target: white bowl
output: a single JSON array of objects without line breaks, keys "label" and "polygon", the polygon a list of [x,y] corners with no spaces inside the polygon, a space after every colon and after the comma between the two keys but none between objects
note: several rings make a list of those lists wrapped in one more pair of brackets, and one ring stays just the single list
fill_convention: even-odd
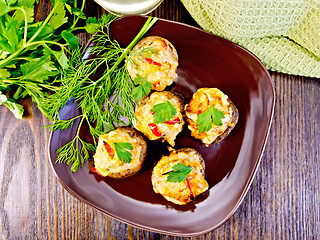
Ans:
[{"label": "white bowl", "polygon": [[106,10],[114,14],[119,15],[126,15],[143,14],[147,14],[154,10],[157,6],[158,7],[163,0],[95,0],[95,2],[101,6]]}]

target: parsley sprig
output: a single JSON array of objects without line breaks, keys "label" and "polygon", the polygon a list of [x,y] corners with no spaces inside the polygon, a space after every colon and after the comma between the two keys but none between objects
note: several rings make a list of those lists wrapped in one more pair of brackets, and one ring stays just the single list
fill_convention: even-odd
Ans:
[{"label": "parsley sprig", "polygon": [[132,159],[132,153],[131,155],[130,150],[133,150],[132,144],[131,143],[123,142],[117,142],[119,143],[114,142],[113,145],[114,143],[115,150],[117,154],[119,159],[121,162],[130,163]]},{"label": "parsley sprig", "polygon": [[221,126],[222,124],[222,120],[224,117],[224,113],[214,107],[212,103],[209,108],[205,111],[199,114],[199,115],[196,122],[200,133],[205,131],[209,131],[212,127],[212,123],[213,124],[217,126]]},{"label": "parsley sprig", "polygon": [[172,117],[176,115],[177,111],[176,109],[171,102],[167,100],[166,102],[157,104],[153,106],[151,111],[155,114],[153,114],[154,122],[155,124],[162,123],[163,123],[168,120],[172,119]]},{"label": "parsley sprig", "polygon": [[146,80],[146,77],[142,77],[138,75],[137,76],[134,80],[134,84],[136,85],[139,84],[138,86],[133,89],[133,96],[136,102],[138,102],[138,101],[146,96],[148,96],[153,86],[154,85],[150,82]]},{"label": "parsley sprig", "polygon": [[181,163],[176,163],[172,168],[173,170],[167,173],[165,173],[162,175],[168,174],[167,178],[167,182],[182,182],[186,180],[188,175],[194,168],[195,167],[190,167],[185,165]]}]

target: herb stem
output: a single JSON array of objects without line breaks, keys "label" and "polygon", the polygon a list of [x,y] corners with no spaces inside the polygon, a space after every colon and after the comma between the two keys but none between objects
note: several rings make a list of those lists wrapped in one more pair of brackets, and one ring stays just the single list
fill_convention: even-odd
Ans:
[{"label": "herb stem", "polygon": [[[78,15],[76,19],[74,15],[74,19],[73,24],[71,28],[72,30],[76,30],[74,28],[79,20],[80,19],[80,15],[79,17]],[[85,0],[82,1],[82,5],[80,11],[81,12],[83,12],[83,10],[85,6]],[[77,2],[76,0],[74,6],[77,7]]]},{"label": "herb stem", "polygon": [[155,24],[158,19],[157,18],[149,17],[145,23],[142,28],[136,36],[131,42],[124,50],[112,67],[105,73],[101,79],[103,79],[115,70],[118,66],[127,56],[131,50],[151,27]]},{"label": "herb stem", "polygon": [[72,28],[71,32],[72,31],[82,30],[86,28],[84,27],[75,27],[77,28]]},{"label": "herb stem", "polygon": [[[75,0],[74,3],[74,8],[77,8],[77,0]],[[76,16],[74,14],[73,18],[73,22],[77,21],[76,20]]]},{"label": "herb stem", "polygon": [[162,174],[163,175],[161,176],[166,175],[170,173],[175,171],[173,170],[166,172]]},{"label": "herb stem", "polygon": [[66,51],[69,52],[65,47],[64,45],[57,42],[52,41],[48,41],[44,40],[45,41],[38,41],[29,43],[29,41],[25,44],[19,49],[14,53],[12,54],[8,57],[1,61],[0,62],[0,69],[2,68],[14,58],[27,48],[31,46],[43,44],[52,44],[57,45],[62,48],[61,49]]},{"label": "herb stem", "polygon": [[27,15],[24,9],[20,7],[14,7],[10,10],[18,10],[22,11],[22,12],[24,16],[24,26],[25,24],[24,31],[23,44],[25,44],[27,40],[27,36],[28,22]]},{"label": "herb stem", "polygon": [[155,24],[158,19],[155,17],[156,18],[149,17],[146,22],[142,28],[136,36],[132,41],[127,47],[127,50],[131,50],[138,42],[145,33],[148,32],[149,29]]},{"label": "herb stem", "polygon": [[42,41],[38,41],[30,43],[28,43],[25,45],[24,46],[25,48],[35,45],[40,44],[38,45],[43,44],[48,44],[57,45],[63,50],[67,51],[67,50],[64,45],[65,44],[61,44],[57,42],[52,41],[48,41],[44,40]]},{"label": "herb stem", "polygon": [[36,32],[29,40],[27,43],[29,43],[33,41],[39,34],[43,29],[49,21],[57,8],[59,5],[59,3],[55,3],[54,7],[52,9],[45,20],[44,21]]},{"label": "herb stem", "polygon": [[[82,85],[85,81],[89,79],[90,80],[91,75],[103,64],[106,62],[105,60],[97,64],[94,68],[95,69],[90,70],[90,72],[86,74],[86,76],[82,78],[82,81],[78,84]],[[82,90],[86,90],[87,88],[91,88],[93,83],[95,85],[98,83],[96,82],[91,81],[93,82],[89,85],[85,86],[82,87]],[[80,72],[81,72],[81,71],[80,67],[77,72],[77,73]]]},{"label": "herb stem", "polygon": [[[74,141],[76,141],[76,148],[75,148],[77,151],[77,156],[76,158],[79,163],[79,167],[81,164],[80,165],[80,160],[81,158],[79,157],[80,153],[79,146],[79,142],[81,141],[80,136],[80,130],[86,116],[87,115],[82,115],[77,130],[75,138],[74,136]],[[82,147],[84,147],[83,145]]]},{"label": "herb stem", "polygon": [[21,53],[24,49],[24,47],[21,47],[21,48],[16,51],[16,52],[12,54],[8,57],[1,61],[0,62],[0,69],[4,67],[7,63],[11,61],[11,59],[12,59]]},{"label": "herb stem", "polygon": [[77,135],[75,136],[80,138],[80,130],[82,125],[84,121],[84,119],[87,119],[87,117],[84,113],[81,117],[81,120],[80,120],[76,134]]}]

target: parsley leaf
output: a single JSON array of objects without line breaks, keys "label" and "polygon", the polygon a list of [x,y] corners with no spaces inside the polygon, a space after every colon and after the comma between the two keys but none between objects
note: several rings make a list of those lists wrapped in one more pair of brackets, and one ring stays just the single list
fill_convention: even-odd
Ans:
[{"label": "parsley leaf", "polygon": [[3,94],[0,91],[0,105],[4,104],[14,115],[17,119],[22,119],[22,118],[24,111],[23,106],[14,102],[14,100],[8,98]]},{"label": "parsley leaf", "polygon": [[[28,24],[34,21],[34,8],[33,3],[29,4],[29,6],[25,5],[24,5],[21,3],[25,12]],[[14,15],[13,16],[16,21],[18,21],[19,25],[20,25],[24,24],[25,18],[25,16],[23,12],[21,11],[16,11]]]},{"label": "parsley leaf", "polygon": [[153,106],[151,111],[155,113],[153,115],[154,119],[154,124],[163,123],[166,121],[171,119],[177,112],[176,108],[167,100],[167,101],[163,103],[157,104]]},{"label": "parsley leaf", "polygon": [[214,108],[213,104],[211,104],[209,108],[203,112],[199,114],[198,118],[196,122],[200,133],[205,131],[209,131],[212,127],[212,123],[213,124],[217,126],[221,126],[222,124],[222,120],[224,117],[224,113]]},{"label": "parsley leaf", "polygon": [[2,1],[0,1],[0,16],[4,15],[5,14],[11,10],[11,7],[10,9],[9,5],[6,4]]},{"label": "parsley leaf", "polygon": [[86,23],[85,29],[88,33],[93,34],[101,27],[101,25],[95,17],[89,17]]},{"label": "parsley leaf", "polygon": [[7,15],[0,18],[0,34],[1,50],[8,51],[6,52],[12,53],[16,51],[17,50],[22,39],[20,27],[18,21],[17,21],[12,17]]},{"label": "parsley leaf", "polygon": [[134,81],[135,84],[139,84],[139,86],[135,87],[133,90],[133,96],[135,100],[135,101],[139,101],[141,99],[145,96],[148,96],[153,86],[152,83],[148,82],[146,79],[146,77],[140,77],[138,74]]},{"label": "parsley leaf", "polygon": [[64,3],[61,1],[57,1],[57,5],[56,7],[57,11],[55,11],[49,23],[50,26],[54,29],[56,29],[63,25],[65,23],[67,23],[68,19],[69,18],[65,17],[66,12],[65,10]]},{"label": "parsley leaf", "polygon": [[53,64],[49,59],[45,59],[41,58],[43,59],[32,59],[34,60],[28,62],[21,65],[21,71],[23,75],[20,79],[47,79],[51,76],[55,76],[59,72],[55,71],[57,70]]},{"label": "parsley leaf", "polygon": [[79,37],[74,35],[74,34],[71,33],[71,31],[63,30],[65,31],[62,31],[61,35],[64,40],[69,44],[70,48],[74,50],[75,49],[80,46],[79,39]]},{"label": "parsley leaf", "polygon": [[129,151],[129,150],[133,150],[131,143],[123,142],[114,143],[116,142],[112,143],[114,144],[115,150],[121,162],[130,163],[132,159],[132,155]]},{"label": "parsley leaf", "polygon": [[60,65],[63,69],[67,69],[69,65],[68,64],[68,59],[66,55],[63,50],[59,51],[55,51],[50,49],[52,53],[55,57],[57,61],[58,61]]},{"label": "parsley leaf", "polygon": [[181,163],[178,163],[172,167],[173,171],[169,172],[168,171],[167,182],[182,182],[186,180],[187,179],[187,175],[194,169],[194,167],[190,167],[185,165]]},{"label": "parsley leaf", "polygon": [[89,17],[86,22],[86,24],[84,28],[88,33],[93,34],[97,32],[100,28],[104,26],[111,21],[114,16],[113,16],[110,14],[104,14],[98,19],[95,17]]},{"label": "parsley leaf", "polygon": [[7,78],[11,76],[10,72],[6,69],[0,69],[0,79],[3,79]]}]

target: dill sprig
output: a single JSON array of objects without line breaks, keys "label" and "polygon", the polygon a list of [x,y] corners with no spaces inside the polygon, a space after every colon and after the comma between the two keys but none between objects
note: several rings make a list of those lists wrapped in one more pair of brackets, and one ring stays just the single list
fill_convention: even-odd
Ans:
[{"label": "dill sprig", "polygon": [[[61,89],[50,96],[45,106],[55,123],[47,126],[53,131],[60,129],[67,129],[72,126],[75,127],[75,121],[77,121],[77,131],[72,140],[57,150],[58,155],[57,162],[61,163],[72,164],[71,171],[76,172],[90,157],[90,153],[94,152],[97,144],[96,139],[102,134],[113,129],[118,126],[122,126],[130,124],[134,117],[134,106],[135,102],[132,91],[135,86],[131,80],[127,71],[127,59],[132,49],[143,36],[153,25],[158,19],[149,17],[148,19],[138,34],[126,48],[122,48],[117,41],[110,39],[109,32],[109,27],[114,18],[110,18],[110,22],[106,24],[104,29],[99,30],[92,38],[93,46],[89,48],[90,54],[96,57],[83,60],[80,50],[74,51],[71,55],[70,66],[61,73]],[[65,120],[60,118],[59,114],[60,110],[67,102],[72,97],[78,104],[80,115],[73,118]],[[85,141],[80,136],[80,128],[86,123],[93,138],[93,144]]]}]

